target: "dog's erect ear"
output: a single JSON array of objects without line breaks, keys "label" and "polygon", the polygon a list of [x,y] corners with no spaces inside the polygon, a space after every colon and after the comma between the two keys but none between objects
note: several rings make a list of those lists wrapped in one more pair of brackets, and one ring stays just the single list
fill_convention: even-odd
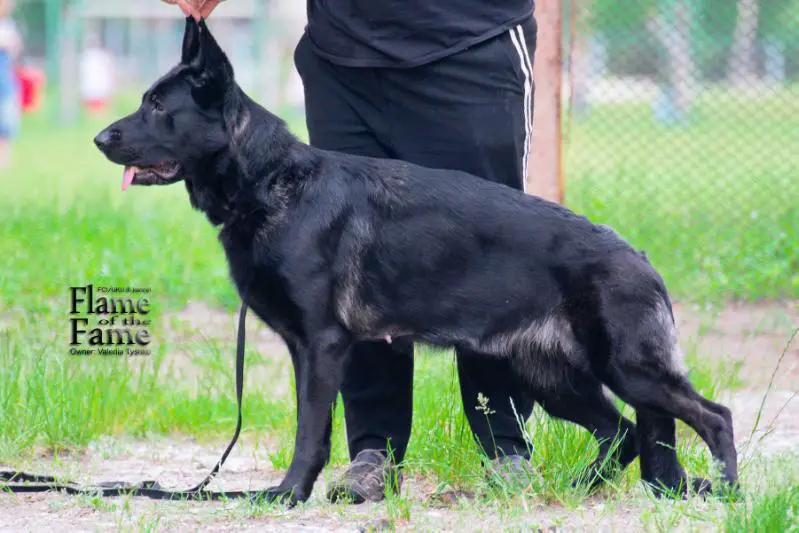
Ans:
[{"label": "dog's erect ear", "polygon": [[187,16],[183,40],[181,62],[185,64],[191,63],[196,57],[199,52],[200,46],[200,27],[196,20],[191,16]]},{"label": "dog's erect ear", "polygon": [[206,24],[205,20],[201,19],[198,24],[200,31],[199,39],[200,43],[200,49],[199,53],[203,62],[203,67],[219,71],[226,76],[233,77],[233,69],[226,55],[213,36]]},{"label": "dog's erect ear", "polygon": [[198,102],[208,104],[221,101],[227,91],[234,87],[234,75],[232,66],[224,52],[214,38],[202,18],[197,25],[197,51],[188,63],[193,72],[189,79],[194,89],[193,94]]}]

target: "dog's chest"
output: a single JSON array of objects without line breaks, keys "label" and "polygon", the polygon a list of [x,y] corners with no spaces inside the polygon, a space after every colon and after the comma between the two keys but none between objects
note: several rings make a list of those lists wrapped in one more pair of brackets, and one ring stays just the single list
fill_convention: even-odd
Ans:
[{"label": "dog's chest", "polygon": [[267,245],[260,244],[255,240],[233,235],[222,235],[221,239],[228,263],[230,275],[242,300],[254,310],[257,315],[273,329],[280,333],[287,330],[297,331],[300,314],[297,307],[289,296],[285,279],[280,273],[278,261]]}]

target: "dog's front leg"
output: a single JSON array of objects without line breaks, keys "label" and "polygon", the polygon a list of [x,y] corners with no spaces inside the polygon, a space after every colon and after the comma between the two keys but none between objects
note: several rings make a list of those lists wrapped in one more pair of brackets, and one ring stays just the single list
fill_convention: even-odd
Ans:
[{"label": "dog's front leg", "polygon": [[[301,403],[301,391],[302,381],[301,377],[304,365],[308,359],[308,350],[304,343],[297,341],[291,341],[284,339],[289,349],[295,380],[295,404],[297,421],[299,421],[299,411]],[[330,424],[327,431],[327,435],[325,441],[328,445],[328,449],[325,453],[329,456],[330,450],[330,436],[332,429],[332,424]]]},{"label": "dog's front leg", "polygon": [[302,383],[301,378],[303,366],[303,362],[307,360],[308,356],[307,355],[308,350],[306,346],[298,341],[293,339],[288,339],[284,337],[284,341],[289,349],[295,381],[295,404],[297,419],[299,421],[300,391]]},{"label": "dog's front leg", "polygon": [[279,486],[268,490],[269,500],[279,500],[294,504],[308,499],[318,475],[328,460],[330,452],[330,437],[332,422],[332,408],[341,385],[350,342],[349,334],[338,326],[329,326],[309,339],[309,350],[296,353],[303,360],[298,366],[301,370],[297,373],[298,421],[294,453],[287,474]]}]

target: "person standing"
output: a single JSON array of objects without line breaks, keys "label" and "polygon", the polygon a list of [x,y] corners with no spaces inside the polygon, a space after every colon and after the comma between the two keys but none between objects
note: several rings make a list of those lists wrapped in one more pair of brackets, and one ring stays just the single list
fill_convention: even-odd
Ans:
[{"label": "person standing", "polygon": [[[303,80],[309,143],[318,148],[371,157],[399,159],[428,167],[460,170],[522,190],[527,176],[533,108],[533,60],[537,34],[533,0],[307,0],[308,25],[295,50],[295,64]],[[410,436],[412,416],[413,346],[403,342],[360,342],[353,347],[342,391],[351,464],[341,478],[334,482],[327,493],[330,500],[379,501],[385,496],[385,479],[404,458]],[[529,479],[529,449],[516,416],[526,422],[535,404],[506,361],[481,358],[461,349],[456,354],[462,400],[472,432],[500,475],[511,481]],[[164,0],[180,4],[185,13],[207,17],[220,0]],[[489,412],[477,411],[478,394],[489,399]]]}]

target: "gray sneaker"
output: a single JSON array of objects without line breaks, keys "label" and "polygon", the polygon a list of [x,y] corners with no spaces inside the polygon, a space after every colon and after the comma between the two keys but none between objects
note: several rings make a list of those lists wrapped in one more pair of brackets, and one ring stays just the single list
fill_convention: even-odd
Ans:
[{"label": "gray sneaker", "polygon": [[537,476],[536,471],[527,458],[519,455],[509,455],[493,459],[488,469],[489,481],[501,487],[513,490],[521,490],[529,486]]},{"label": "gray sneaker", "polygon": [[398,491],[401,477],[392,463],[388,459],[384,451],[375,449],[366,449],[358,453],[341,478],[333,482],[327,493],[328,499],[334,503],[345,501],[357,504],[367,501],[378,502],[384,499],[386,483],[390,483],[393,490]]}]

